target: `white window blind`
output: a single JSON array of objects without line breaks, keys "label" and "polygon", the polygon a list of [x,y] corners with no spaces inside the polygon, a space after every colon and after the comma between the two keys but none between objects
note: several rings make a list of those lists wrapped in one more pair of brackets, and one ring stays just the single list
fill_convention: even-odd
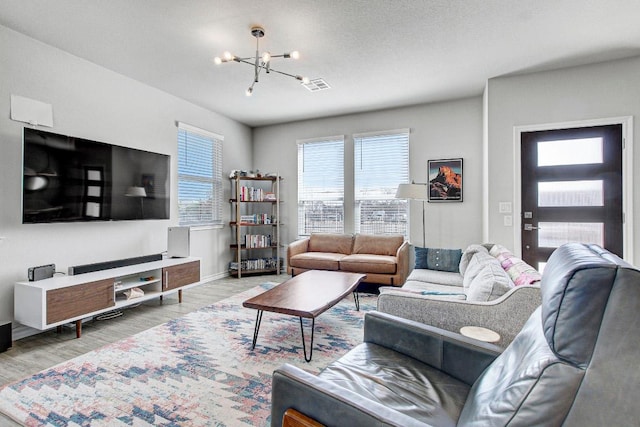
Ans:
[{"label": "white window blind", "polygon": [[298,142],[298,234],[305,237],[313,232],[333,232],[340,233],[344,232],[344,137],[340,136],[315,141]]},{"label": "white window blind", "polygon": [[371,234],[398,233],[408,237],[407,223],[408,217],[408,204],[406,200],[396,199],[395,195],[399,184],[409,182],[409,129],[395,131],[381,132],[376,134],[354,135],[354,164],[355,230],[360,233]]},{"label": "white window blind", "polygon": [[218,225],[222,224],[222,136],[184,124],[178,123],[178,193],[179,221],[180,225],[195,226]]}]

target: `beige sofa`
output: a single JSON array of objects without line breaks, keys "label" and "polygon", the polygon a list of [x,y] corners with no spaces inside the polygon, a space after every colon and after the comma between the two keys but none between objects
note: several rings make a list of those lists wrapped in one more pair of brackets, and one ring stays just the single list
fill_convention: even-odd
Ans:
[{"label": "beige sofa", "polygon": [[287,247],[287,272],[293,276],[309,270],[325,270],[363,273],[367,275],[366,282],[394,286],[402,286],[407,276],[409,267],[409,244],[405,242],[402,235],[382,235],[313,233],[310,237],[295,241]]}]

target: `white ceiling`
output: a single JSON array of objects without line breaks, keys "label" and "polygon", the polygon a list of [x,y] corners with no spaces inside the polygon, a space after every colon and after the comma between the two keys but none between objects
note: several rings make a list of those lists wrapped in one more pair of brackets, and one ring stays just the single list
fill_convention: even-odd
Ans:
[{"label": "white ceiling", "polygon": [[[640,55],[640,0],[196,0],[0,0],[0,24],[127,76],[247,124],[255,126],[480,95],[487,80],[491,77],[570,66]],[[252,81],[253,69],[246,64],[229,63],[216,66],[212,59],[227,50],[239,56],[254,56],[255,40],[249,32],[253,24],[263,26],[266,32],[260,48],[277,54],[299,49],[300,60],[281,60],[273,66],[281,71],[327,80],[332,89],[311,94],[292,78],[274,74],[262,75],[251,98],[243,94]]]}]

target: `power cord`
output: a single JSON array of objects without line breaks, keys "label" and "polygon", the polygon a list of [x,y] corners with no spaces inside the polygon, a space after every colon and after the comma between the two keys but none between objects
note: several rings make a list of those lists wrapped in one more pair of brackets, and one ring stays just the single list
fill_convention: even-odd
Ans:
[{"label": "power cord", "polygon": [[96,316],[95,315],[94,320],[99,321],[108,320],[119,317],[123,315],[123,312],[119,310],[113,310],[115,311],[110,311]]}]

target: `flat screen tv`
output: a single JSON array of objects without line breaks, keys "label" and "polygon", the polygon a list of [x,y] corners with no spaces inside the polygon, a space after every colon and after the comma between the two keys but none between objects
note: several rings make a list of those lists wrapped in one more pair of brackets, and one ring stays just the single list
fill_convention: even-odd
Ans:
[{"label": "flat screen tv", "polygon": [[36,223],[157,219],[169,219],[170,205],[170,156],[141,150],[124,147],[25,127],[23,131],[23,160],[22,223]]}]

